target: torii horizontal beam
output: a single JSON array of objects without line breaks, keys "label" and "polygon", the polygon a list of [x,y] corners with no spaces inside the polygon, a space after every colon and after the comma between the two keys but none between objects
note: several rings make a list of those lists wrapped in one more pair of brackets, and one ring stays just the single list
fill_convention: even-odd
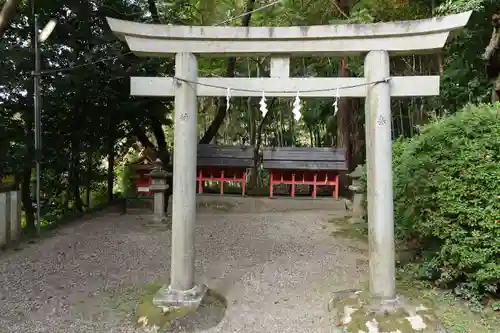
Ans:
[{"label": "torii horizontal beam", "polygon": [[[335,97],[337,93],[336,88],[340,88],[338,92],[339,97],[366,97],[367,88],[372,85],[363,78],[229,78],[203,77],[198,79],[197,90],[197,96],[226,96],[228,87],[232,97],[261,97],[264,90],[265,96],[286,97],[292,97],[299,93],[300,97]],[[425,96],[432,96],[439,95],[440,81],[440,76],[400,76],[402,77],[390,77],[391,96],[396,97]],[[131,95],[138,96],[148,96],[163,97],[175,95],[175,78],[169,77],[131,77]]]},{"label": "torii horizontal beam", "polygon": [[200,55],[210,55],[229,56],[249,54],[254,55],[282,54],[299,55],[343,55],[358,54],[375,50],[385,50],[392,54],[401,54],[430,53],[441,49],[454,31],[458,31],[466,25],[472,12],[470,11],[454,15],[421,20],[366,24],[351,24],[281,27],[225,27],[203,26],[184,26],[149,24],[107,18],[110,28],[120,39],[125,40],[134,54],[145,56],[171,56],[177,53],[188,52]]}]

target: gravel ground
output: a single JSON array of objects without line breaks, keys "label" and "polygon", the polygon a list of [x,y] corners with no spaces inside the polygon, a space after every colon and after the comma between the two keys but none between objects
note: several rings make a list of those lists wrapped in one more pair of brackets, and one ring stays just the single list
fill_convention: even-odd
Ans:
[{"label": "gravel ground", "polygon": [[[326,306],[332,292],[358,286],[366,272],[366,256],[330,234],[334,227],[328,222],[329,212],[293,212],[250,214],[226,213],[199,213],[197,228],[197,279],[227,297],[228,305],[226,315],[217,326],[204,330],[208,332],[269,332],[283,333],[332,332],[332,316],[327,313]],[[24,245],[22,250],[0,255],[0,332],[21,333],[70,333],[74,332],[123,333],[134,332],[130,319],[144,290],[155,281],[164,281],[168,276],[170,257],[170,232],[143,226],[148,216],[110,213],[60,229],[56,235],[36,244]]]}]

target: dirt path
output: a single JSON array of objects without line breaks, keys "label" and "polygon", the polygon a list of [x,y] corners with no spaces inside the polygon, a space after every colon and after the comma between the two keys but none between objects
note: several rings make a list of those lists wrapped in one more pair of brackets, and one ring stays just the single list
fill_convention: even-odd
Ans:
[{"label": "dirt path", "polygon": [[[249,214],[220,213],[199,213],[197,228],[197,279],[227,297],[228,307],[224,320],[205,332],[291,332],[331,332],[332,320],[325,307],[332,292],[358,286],[366,270],[366,257],[331,235],[332,225],[328,221],[331,212],[320,211]],[[170,254],[170,232],[144,227],[147,216],[108,214],[60,230],[57,235],[36,244],[26,245],[23,250],[0,255],[0,332],[24,333],[53,332],[70,333],[74,332],[123,333],[134,332],[131,318],[140,297],[154,285],[168,277]]]}]

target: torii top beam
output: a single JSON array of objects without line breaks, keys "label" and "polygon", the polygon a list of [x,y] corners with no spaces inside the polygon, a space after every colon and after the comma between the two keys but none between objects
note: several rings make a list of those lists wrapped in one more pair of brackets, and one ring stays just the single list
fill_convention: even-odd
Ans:
[{"label": "torii top beam", "polygon": [[179,52],[188,52],[200,55],[216,55],[220,56],[286,54],[295,55],[345,55],[358,54],[375,50],[385,50],[393,54],[403,55],[421,53],[431,53],[441,49],[454,31],[462,29],[467,23],[472,12],[468,11],[460,14],[421,20],[368,24],[353,24],[277,27],[225,27],[203,26],[185,26],[146,24],[110,18],[106,18],[112,31],[121,39],[126,41],[130,48],[136,55],[169,57]]}]

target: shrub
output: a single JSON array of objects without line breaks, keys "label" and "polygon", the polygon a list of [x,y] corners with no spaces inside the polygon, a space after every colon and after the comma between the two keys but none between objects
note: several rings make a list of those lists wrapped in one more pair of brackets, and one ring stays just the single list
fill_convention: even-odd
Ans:
[{"label": "shrub", "polygon": [[396,232],[398,237],[408,243],[416,244],[419,251],[421,277],[425,277],[434,280],[442,287],[454,288],[468,298],[489,294],[499,294],[500,284],[500,105],[470,105],[460,112],[436,121],[420,129],[420,134],[412,138],[395,141],[393,148],[393,174]]}]

